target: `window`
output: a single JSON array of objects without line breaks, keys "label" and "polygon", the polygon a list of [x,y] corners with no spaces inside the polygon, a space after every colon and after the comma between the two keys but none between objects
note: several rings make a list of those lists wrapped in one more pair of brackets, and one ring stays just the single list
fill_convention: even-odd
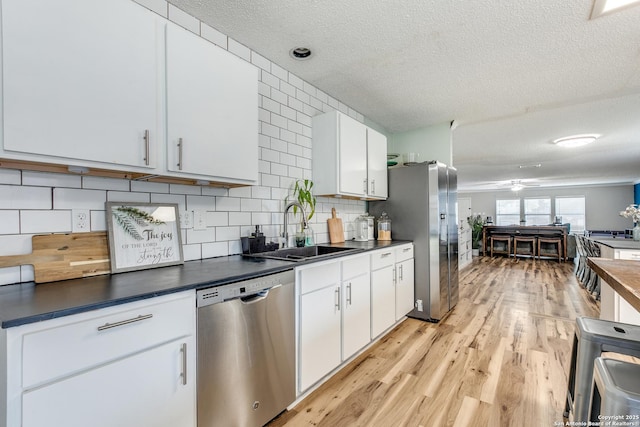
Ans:
[{"label": "window", "polygon": [[548,225],[552,223],[551,216],[551,198],[526,198],[524,201],[524,205],[525,221],[527,226]]},{"label": "window", "polygon": [[496,225],[501,226],[511,225],[515,225],[519,224],[520,218],[520,199],[507,199],[505,200],[496,200]]},{"label": "window", "polygon": [[585,230],[586,219],[585,221],[585,196],[576,196],[574,197],[556,197],[555,202],[555,213],[556,217],[562,217],[561,220],[562,224],[570,223],[570,231],[576,233],[583,233]]}]

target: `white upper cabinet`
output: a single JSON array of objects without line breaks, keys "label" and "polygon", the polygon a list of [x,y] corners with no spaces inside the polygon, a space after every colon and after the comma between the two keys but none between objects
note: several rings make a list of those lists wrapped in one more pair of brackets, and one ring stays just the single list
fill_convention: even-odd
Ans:
[{"label": "white upper cabinet", "polygon": [[256,67],[176,25],[168,23],[167,30],[167,169],[182,176],[210,177],[227,182],[254,184],[258,182],[258,72]]},{"label": "white upper cabinet", "polygon": [[55,0],[4,0],[2,4],[2,85],[4,138],[3,143],[5,154],[18,153],[11,157],[20,159],[23,154],[36,155],[35,160],[71,164],[55,158],[87,160],[110,164],[153,169],[156,165],[156,142],[161,136],[161,110],[158,100],[162,77],[160,72],[163,25],[161,18],[129,0]]},{"label": "white upper cabinet", "polygon": [[385,136],[344,114],[336,111],[332,111],[313,118],[313,153],[314,187],[316,194],[321,195],[349,197],[369,200],[386,199],[387,195],[387,172],[386,165],[387,143]]},{"label": "white upper cabinet", "polygon": [[367,128],[367,167],[368,189],[368,194],[370,198],[379,199],[386,199],[388,195],[387,176],[387,140],[385,136],[371,128]]}]

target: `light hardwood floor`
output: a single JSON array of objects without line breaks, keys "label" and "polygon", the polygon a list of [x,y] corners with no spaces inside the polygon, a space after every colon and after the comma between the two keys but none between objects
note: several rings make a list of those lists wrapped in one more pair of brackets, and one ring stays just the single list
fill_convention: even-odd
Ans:
[{"label": "light hardwood floor", "polygon": [[471,265],[460,271],[460,300],[452,312],[438,325],[408,318],[380,341],[353,361],[294,408],[270,423],[269,427],[324,426],[439,426],[550,426],[562,421],[573,333],[576,316],[599,317],[599,306],[578,284],[573,273],[573,264],[544,260],[477,257]]}]

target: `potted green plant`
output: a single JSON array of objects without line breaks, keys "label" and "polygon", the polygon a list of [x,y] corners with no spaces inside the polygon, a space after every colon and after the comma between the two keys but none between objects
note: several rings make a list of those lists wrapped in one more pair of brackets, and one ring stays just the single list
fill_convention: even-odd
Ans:
[{"label": "potted green plant", "polygon": [[[313,181],[308,179],[296,180],[293,189],[293,194],[288,195],[285,199],[285,203],[294,200],[298,202],[304,209],[306,214],[306,218],[301,218],[299,236],[304,240],[304,245],[309,246],[314,244],[313,231],[309,225],[309,222],[315,213],[316,203],[316,199],[312,192],[313,185]],[[298,207],[294,205],[293,210],[294,215],[297,214]],[[296,241],[300,240],[297,232]]]},{"label": "potted green plant", "polygon": [[467,218],[468,224],[470,225],[472,233],[472,250],[477,251],[479,255],[480,242],[482,238],[482,232],[485,222],[483,214],[475,214]]}]

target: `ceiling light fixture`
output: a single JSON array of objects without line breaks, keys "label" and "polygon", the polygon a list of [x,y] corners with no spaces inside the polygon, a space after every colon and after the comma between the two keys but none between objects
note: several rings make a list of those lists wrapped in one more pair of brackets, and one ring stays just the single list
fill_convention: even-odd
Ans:
[{"label": "ceiling light fixture", "polygon": [[309,48],[303,47],[297,47],[292,49],[291,49],[289,53],[292,58],[298,60],[305,60],[310,58],[312,54],[312,52]]},{"label": "ceiling light fixture", "polygon": [[524,185],[518,180],[519,181],[512,181],[511,191],[517,192],[523,189],[524,189]]},{"label": "ceiling light fixture", "polygon": [[595,141],[601,135],[591,134],[586,134],[582,135],[576,135],[560,138],[553,141],[557,146],[566,147],[578,147],[586,145],[591,143]]},{"label": "ceiling light fixture", "polygon": [[522,169],[536,168],[540,168],[542,166],[541,163],[536,163],[538,164],[520,165],[519,164],[519,168]]},{"label": "ceiling light fixture", "polygon": [[594,3],[591,14],[590,19],[594,19],[609,13],[612,12],[617,11],[623,8],[629,7],[640,4],[640,0],[594,0]]}]

